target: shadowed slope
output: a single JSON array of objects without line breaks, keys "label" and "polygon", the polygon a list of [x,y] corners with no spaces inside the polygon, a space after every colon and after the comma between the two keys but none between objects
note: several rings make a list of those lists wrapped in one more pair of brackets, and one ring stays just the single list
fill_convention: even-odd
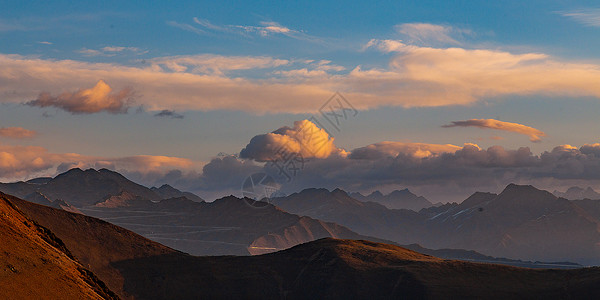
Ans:
[{"label": "shadowed slope", "polygon": [[2,198],[7,200],[29,217],[50,230],[63,241],[66,247],[82,265],[89,269],[108,285],[110,289],[116,292],[122,297],[127,296],[121,292],[124,280],[117,270],[112,267],[111,263],[124,260],[167,254],[178,254],[178,252],[167,247],[144,238],[130,231],[98,219],[36,204],[3,194]]},{"label": "shadowed slope", "polygon": [[83,267],[56,236],[50,231],[24,215],[16,206],[1,193],[0,195],[0,298],[5,299],[111,299],[117,297],[94,274]]}]

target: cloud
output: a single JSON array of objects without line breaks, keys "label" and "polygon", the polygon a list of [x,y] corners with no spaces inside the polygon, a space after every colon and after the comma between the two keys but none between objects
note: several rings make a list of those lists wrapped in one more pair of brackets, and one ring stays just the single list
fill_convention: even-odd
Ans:
[{"label": "cloud", "polygon": [[285,126],[278,129],[270,133],[254,136],[249,143],[240,153],[240,158],[247,158],[262,162],[267,161],[281,159],[290,153],[299,153],[304,159],[313,158],[326,158],[334,154],[345,155],[345,151],[336,147],[334,143],[334,138],[329,136],[327,132],[308,120],[295,121],[293,128]]},{"label": "cloud", "polygon": [[413,43],[429,45],[438,43],[445,44],[460,45],[461,43],[451,36],[453,35],[460,36],[467,34],[471,34],[470,30],[459,29],[449,26],[424,23],[407,23],[394,26],[396,31],[405,36]]},{"label": "cloud", "polygon": [[275,35],[283,35],[294,39],[318,43],[323,43],[323,40],[317,37],[309,35],[301,31],[292,29],[282,25],[277,22],[269,21],[261,21],[258,26],[244,25],[216,25],[207,20],[194,17],[193,19],[195,23],[202,26],[207,30],[240,35],[247,37],[256,36],[263,37],[263,38]]},{"label": "cloud", "polygon": [[51,153],[46,148],[34,146],[18,146],[4,145],[0,144],[0,178],[4,180],[29,178],[37,176],[51,176],[75,167],[86,168],[107,168],[127,172],[137,172],[141,174],[154,173],[165,173],[174,169],[185,170],[190,171],[203,166],[202,163],[183,158],[162,156],[139,155],[122,157],[111,157],[89,156],[73,153]]},{"label": "cloud", "polygon": [[223,75],[225,71],[273,68],[289,64],[290,60],[276,59],[269,57],[232,56],[225,56],[206,54],[201,55],[181,56],[161,57],[148,60],[152,65],[160,67],[169,71],[178,72],[186,72],[204,74],[208,74]]},{"label": "cloud", "polygon": [[561,15],[572,19],[586,26],[595,27],[600,27],[600,9],[596,8],[587,8],[589,9],[580,10],[560,12]]},{"label": "cloud", "polygon": [[18,139],[31,138],[36,136],[37,135],[36,131],[29,130],[19,127],[3,127],[1,128],[0,129],[0,137],[4,137]]},{"label": "cloud", "polygon": [[169,21],[165,23],[168,25],[177,28],[190,32],[200,35],[205,35],[206,33],[207,32],[201,29],[200,29],[188,24],[184,24],[173,21]]},{"label": "cloud", "polygon": [[44,41],[39,41],[36,43],[48,45],[52,45],[53,43],[52,42]]},{"label": "cloud", "polygon": [[455,121],[451,122],[452,124],[445,125],[441,126],[445,128],[458,127],[472,127],[485,128],[513,132],[528,136],[532,142],[541,142],[541,137],[545,136],[545,133],[535,128],[520,124],[517,123],[505,122],[493,119],[469,119],[471,120],[459,121]]},{"label": "cloud", "polygon": [[37,99],[26,103],[27,105],[41,107],[57,107],[73,114],[89,114],[104,111],[115,114],[123,113],[127,113],[128,107],[128,102],[132,102],[133,92],[129,89],[124,89],[113,95],[111,87],[101,79],[93,88],[87,89],[81,89],[74,93],[65,92],[55,97],[46,92],[40,93]]},{"label": "cloud", "polygon": [[183,119],[184,117],[184,116],[175,112],[171,110],[163,110],[153,115],[156,117],[165,117],[175,119]]},{"label": "cloud", "polygon": [[127,52],[137,55],[148,53],[148,51],[144,51],[136,47],[111,46],[107,46],[97,50],[84,48],[80,50],[75,51],[85,56],[91,57],[98,56],[111,57],[116,55],[120,53]]},{"label": "cloud", "polygon": [[421,158],[437,156],[443,153],[453,153],[461,149],[461,147],[449,144],[442,145],[440,144],[412,143],[405,143],[399,142],[385,141],[354,149],[351,152],[349,158],[354,159],[367,159],[371,160],[380,159],[388,157],[396,157],[401,154],[417,158]]},{"label": "cloud", "polygon": [[[121,87],[133,87],[139,93],[136,102],[152,111],[167,109],[179,111],[196,110],[237,110],[260,114],[271,113],[305,113],[317,110],[335,91],[339,91],[359,110],[373,109],[388,106],[415,107],[428,107],[472,104],[482,100],[491,101],[500,96],[515,95],[539,95],[551,97],[576,97],[589,96],[600,98],[600,65],[559,60],[542,53],[515,54],[499,50],[421,47],[394,41],[371,40],[366,46],[393,52],[394,56],[386,68],[365,68],[358,66],[344,73],[310,72],[318,69],[318,64],[304,62],[308,67],[296,68],[289,60],[266,57],[213,56],[213,55],[162,57],[148,65],[137,67],[114,64],[82,62],[69,60],[47,60],[16,55],[0,55],[0,68],[5,71],[0,74],[2,102],[18,102],[35,97],[41,92],[56,93],[88,85],[101,79]],[[245,76],[238,70],[253,70],[252,76]],[[284,73],[291,69],[300,71]]]}]

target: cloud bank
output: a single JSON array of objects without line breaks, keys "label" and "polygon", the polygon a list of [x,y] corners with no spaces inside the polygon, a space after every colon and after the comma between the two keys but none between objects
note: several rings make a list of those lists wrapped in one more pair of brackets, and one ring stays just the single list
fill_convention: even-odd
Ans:
[{"label": "cloud bank", "polygon": [[532,142],[541,142],[541,137],[545,136],[545,133],[538,129],[517,123],[505,122],[493,119],[469,119],[471,120],[459,121],[454,121],[447,125],[441,126],[445,128],[460,127],[474,127],[492,129],[513,132],[525,135],[529,137]]},{"label": "cloud bank", "polygon": [[[483,100],[492,101],[497,97],[512,95],[542,95],[552,97],[600,97],[600,64],[563,60],[541,53],[527,53],[517,54],[500,50],[426,47],[406,44],[397,40],[374,40],[365,44],[365,49],[375,49],[392,54],[389,64],[382,68],[356,66],[348,70],[343,67],[327,63],[321,66],[313,60],[302,61],[259,56],[224,56],[208,54],[154,58],[136,66],[63,60],[48,60],[25,56],[0,54],[0,87],[1,101],[21,103],[38,96],[31,104],[41,106],[55,106],[67,109],[75,113],[103,110],[122,113],[126,107],[122,102],[131,96],[128,86],[136,90],[136,103],[152,111],[170,110],[187,111],[236,110],[259,114],[272,113],[304,113],[316,111],[335,91],[340,91],[357,109],[364,110],[388,106],[415,107],[428,107],[472,104]],[[89,105],[78,105],[90,99],[81,94],[91,90],[107,91],[107,85],[98,83],[94,88],[77,92],[61,93],[88,87],[100,81],[109,82],[119,92],[112,96],[102,96],[96,108],[88,109]],[[253,71],[251,77],[240,71]]]}]

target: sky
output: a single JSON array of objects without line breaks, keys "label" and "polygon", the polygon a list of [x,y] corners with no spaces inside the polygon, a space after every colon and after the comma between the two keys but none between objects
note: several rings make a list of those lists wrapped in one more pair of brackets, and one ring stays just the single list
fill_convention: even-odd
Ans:
[{"label": "sky", "polygon": [[[148,186],[168,183],[210,199],[226,194],[238,194],[245,178],[256,171],[271,174],[286,194],[308,187],[340,188],[367,193],[378,189],[385,192],[406,187],[436,201],[458,201],[476,190],[497,192],[510,182],[533,184],[541,188],[563,190],[572,185],[600,187],[600,148],[596,118],[600,105],[600,6],[595,1],[438,1],[410,1],[305,1],[297,4],[278,1],[223,1],[133,2],[1,1],[0,22],[0,181],[14,181],[54,175],[74,167],[110,168]],[[273,168],[281,146],[289,147],[303,158],[302,168],[291,176]],[[297,137],[309,130],[327,141],[316,151]]]}]

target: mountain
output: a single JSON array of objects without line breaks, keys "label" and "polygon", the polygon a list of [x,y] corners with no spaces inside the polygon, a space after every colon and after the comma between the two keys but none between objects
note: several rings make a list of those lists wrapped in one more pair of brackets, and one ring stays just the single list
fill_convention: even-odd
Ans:
[{"label": "mountain", "polygon": [[347,227],[358,233],[371,236],[376,236],[403,244],[413,243],[417,237],[422,234],[417,225],[425,221],[425,216],[411,210],[392,210],[380,204],[372,202],[361,202],[351,197],[344,191],[337,189],[330,192],[326,189],[318,189],[312,188],[284,197],[279,197],[268,200],[273,204],[290,213],[306,216],[330,222],[334,222]]},{"label": "mountain", "polygon": [[597,193],[593,188],[589,187],[585,189],[578,187],[570,187],[567,191],[563,193],[559,191],[556,190],[552,193],[558,197],[562,197],[570,200],[587,199],[596,199],[594,200],[600,199],[600,193]]},{"label": "mountain", "polygon": [[[101,220],[83,215],[71,213],[63,210],[55,209],[26,201],[8,195],[0,194],[2,201],[12,206],[14,211],[18,211],[22,215],[43,227],[45,232],[49,232],[55,235],[55,239],[83,266],[92,272],[105,283],[113,291],[123,298],[128,298],[127,294],[123,289],[124,279],[119,270],[113,267],[112,264],[121,261],[169,254],[174,255],[183,255],[182,253],[146,239],[132,232]],[[63,285],[59,282],[54,284],[56,289]]]},{"label": "mountain", "polygon": [[171,195],[191,197],[191,200],[202,201],[200,198],[190,193],[182,192],[169,186],[164,186],[153,190],[133,182],[116,172],[105,169],[96,170],[90,169],[84,171],[78,168],[74,168],[53,178],[41,178],[30,180],[26,182],[6,183],[0,183],[0,191],[12,195],[22,198],[27,198],[28,196],[37,192],[42,194],[49,199],[60,199],[78,208],[94,205],[104,201],[113,196],[118,196],[126,193],[147,201],[159,201],[163,199],[174,197]]},{"label": "mountain", "polygon": [[97,219],[24,201],[10,196],[0,195],[0,232],[3,242],[0,247],[3,251],[2,262],[6,267],[0,278],[0,296],[8,299],[20,294],[36,298],[116,298],[116,294],[125,299],[308,299],[473,298],[497,299],[514,298],[600,298],[600,267],[569,270],[539,270],[448,260],[422,254],[397,246],[365,241],[330,239],[321,239],[278,252],[256,256],[241,256],[195,257],[170,249],[127,230]]},{"label": "mountain", "polygon": [[185,197],[193,201],[199,202],[203,202],[204,200],[198,196],[192,193],[188,192],[183,192],[167,184],[165,184],[158,188],[156,187],[152,187],[151,190],[158,194],[164,199],[183,197]]},{"label": "mountain", "polygon": [[77,213],[82,213],[77,208],[64,201],[60,199],[52,200],[47,197],[39,192],[34,192],[34,193],[27,195],[24,199],[31,202],[52,207],[54,208],[61,209],[72,212]]},{"label": "mountain", "polygon": [[[116,295],[99,279],[83,265],[78,260],[59,238],[46,228],[39,225],[36,221],[20,211],[13,201],[0,193],[0,253],[0,271],[0,299],[47,299],[51,298],[60,299],[117,299]],[[52,208],[43,207],[48,210]]]},{"label": "mountain", "polygon": [[441,248],[468,249],[498,257],[536,261],[573,261],[585,264],[600,264],[600,220],[597,207],[592,202],[584,209],[576,203],[530,186],[522,186],[511,184],[501,194],[483,193],[477,192],[459,204],[453,203],[422,209],[419,213],[408,210],[391,210],[375,203],[357,201],[341,190],[309,189],[284,197],[272,199],[271,203],[289,212],[337,223],[361,234],[389,239],[400,244],[408,244],[417,243],[429,248],[437,249]]},{"label": "mountain", "polygon": [[390,209],[408,209],[416,211],[433,206],[433,204],[424,197],[415,195],[407,189],[402,190],[396,190],[387,195],[383,195],[381,192],[377,191],[365,196],[358,192],[350,193],[349,196],[363,202],[375,202],[383,205]]},{"label": "mountain", "polygon": [[100,218],[131,230],[153,240],[182,251],[195,255],[217,255],[232,254],[237,255],[262,254],[288,248],[298,244],[325,237],[356,239],[364,239],[383,242],[386,240],[357,234],[347,228],[331,222],[325,222],[308,217],[287,213],[270,204],[249,199],[240,199],[230,195],[212,202],[194,202],[185,197],[166,199],[156,203],[147,201],[129,201],[125,206],[123,201],[104,202],[91,207],[81,209],[85,214]]}]

